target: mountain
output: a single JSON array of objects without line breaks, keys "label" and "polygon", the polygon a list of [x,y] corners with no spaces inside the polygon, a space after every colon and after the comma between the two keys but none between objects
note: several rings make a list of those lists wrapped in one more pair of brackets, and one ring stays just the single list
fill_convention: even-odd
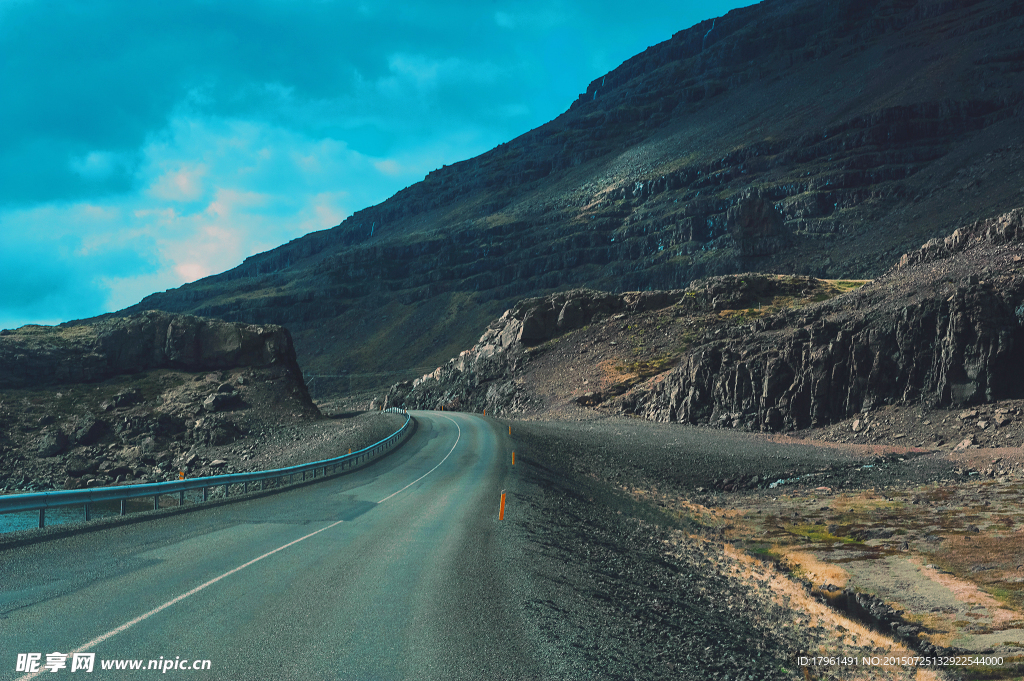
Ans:
[{"label": "mountain", "polygon": [[253,257],[231,270],[145,299],[119,315],[154,309],[289,327],[306,375],[354,373],[356,387],[382,386],[424,373],[473,343],[487,322],[522,298],[581,287],[612,291],[684,288],[696,278],[751,271],[846,279],[874,278],[916,245],[970,223],[997,216],[1024,202],[1024,3],[1019,0],[768,0],[681,31],[592,82],[564,115],[476,158],[430,172],[424,180],[330,228]]}]

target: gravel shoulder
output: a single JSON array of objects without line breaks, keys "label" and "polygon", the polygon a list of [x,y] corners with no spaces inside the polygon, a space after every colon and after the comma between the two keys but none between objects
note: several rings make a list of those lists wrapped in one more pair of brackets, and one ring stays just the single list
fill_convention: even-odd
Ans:
[{"label": "gravel shoulder", "polygon": [[[733,679],[816,678],[964,678],[1007,679],[1020,677],[1020,573],[1024,560],[1016,531],[1024,522],[1012,507],[1021,490],[1020,461],[992,455],[999,450],[938,451],[788,440],[732,431],[611,418],[581,422],[509,421],[517,457],[511,503],[523,507],[514,524],[535,568],[522,576],[535,590],[526,614],[538,638],[564,666],[554,678]],[[1003,657],[1003,665],[943,672],[896,667],[833,668],[826,677],[796,664],[801,655],[849,656],[922,655],[955,652]],[[723,488],[722,481],[756,476],[756,486]]]}]

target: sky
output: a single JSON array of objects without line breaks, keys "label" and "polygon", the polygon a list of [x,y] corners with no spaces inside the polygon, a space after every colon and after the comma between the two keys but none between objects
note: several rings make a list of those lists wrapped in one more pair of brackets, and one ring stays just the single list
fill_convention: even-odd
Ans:
[{"label": "sky", "polygon": [[437,168],[478,155],[564,113],[589,82],[678,31],[751,2],[648,0],[642,7],[605,0],[478,0],[464,1],[184,0],[0,0],[0,328],[57,323],[122,309],[151,294],[230,269],[248,257],[313,231],[330,228],[355,211],[379,203]]}]

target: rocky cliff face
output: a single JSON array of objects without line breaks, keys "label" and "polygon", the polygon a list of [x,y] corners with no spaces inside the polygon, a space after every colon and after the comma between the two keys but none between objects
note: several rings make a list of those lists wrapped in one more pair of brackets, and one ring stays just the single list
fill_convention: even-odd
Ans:
[{"label": "rocky cliff face", "polygon": [[26,326],[16,331],[0,331],[0,388],[20,388],[63,383],[83,383],[101,381],[115,376],[155,369],[176,369],[190,372],[279,365],[301,377],[291,337],[285,328],[271,325],[254,326],[156,311],[149,311],[132,317],[107,319],[93,324],[64,325],[60,327]]},{"label": "rocky cliff face", "polygon": [[1015,0],[958,2],[865,0],[769,0],[681,31],[591,83],[573,106],[556,119],[481,156],[431,172],[424,180],[328,229],[250,258],[236,269],[148,298],[130,312],[156,308],[252,323],[281,323],[293,330],[301,360],[312,373],[379,372],[439,363],[475,340],[471,332],[521,298],[581,287],[613,291],[684,288],[694,279],[739,272],[795,273],[822,278],[879,276],[910,248],[978,219],[992,217],[1019,205],[1024,165],[1024,81],[1018,36],[1024,31],[1024,7]]},{"label": "rocky cliff face", "polygon": [[170,480],[182,472],[191,477],[247,468],[274,463],[263,447],[278,429],[321,416],[310,399],[286,328],[270,326],[251,326],[160,312],[149,312],[136,316],[61,327],[30,326],[0,333],[0,491],[53,489]]},{"label": "rocky cliff face", "polygon": [[476,347],[420,380],[392,387],[387,402],[434,408],[440,400],[456,400],[465,408],[490,408],[492,413],[527,411],[538,401],[522,380],[524,362],[530,355],[528,346],[590,322],[598,315],[629,309],[628,299],[637,307],[671,306],[674,316],[703,316],[696,332],[689,335],[675,367],[633,387],[620,396],[592,394],[589,403],[659,421],[702,423],[771,431],[824,425],[885,404],[922,402],[934,406],[959,406],[1024,396],[1024,208],[993,219],[978,222],[908,253],[888,273],[858,290],[818,303],[762,315],[749,304],[764,293],[738,277],[697,282],[686,291],[610,296],[588,292],[525,301],[491,325]]}]

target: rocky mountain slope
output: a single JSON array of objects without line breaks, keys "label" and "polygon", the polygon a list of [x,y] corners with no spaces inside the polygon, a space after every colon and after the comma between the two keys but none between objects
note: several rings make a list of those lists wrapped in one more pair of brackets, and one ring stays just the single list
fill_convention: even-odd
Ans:
[{"label": "rocky mountain slope", "polygon": [[[356,213],[341,224],[255,256],[233,270],[148,298],[125,313],[155,308],[245,322],[286,324],[294,335],[299,358],[308,374],[355,373],[384,386],[424,365],[435,365],[475,341],[475,330],[519,299],[582,286],[611,291],[684,288],[696,278],[750,271],[859,279],[879,276],[911,247],[1020,205],[1024,162],[1022,122],[1024,4],[1017,0],[838,0],[768,0],[679,32],[591,83],[567,112],[550,122],[476,158],[442,168],[382,203]],[[828,414],[850,408],[835,403]]]},{"label": "rocky mountain slope", "polygon": [[496,415],[542,413],[573,403],[663,421],[712,424],[752,430],[780,431],[827,425],[886,405],[911,404],[955,408],[1024,396],[1024,209],[1019,209],[931,241],[903,256],[895,266],[869,284],[750,274],[696,281],[684,290],[622,294],[576,291],[525,300],[493,322],[474,347],[418,380],[394,385],[384,400],[389,405],[483,411]]},{"label": "rocky mountain slope", "polygon": [[252,326],[160,312],[149,313],[90,324],[55,327],[29,326],[0,334],[0,491],[52,489],[174,479],[183,471],[190,477],[283,464],[280,447],[267,446],[291,428],[321,419],[320,411],[309,399],[288,330],[274,326]]}]

